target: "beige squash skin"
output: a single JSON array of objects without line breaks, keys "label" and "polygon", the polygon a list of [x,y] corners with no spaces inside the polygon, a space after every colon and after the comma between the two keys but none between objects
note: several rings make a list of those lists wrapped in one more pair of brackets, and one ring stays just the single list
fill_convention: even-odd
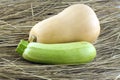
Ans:
[{"label": "beige squash skin", "polygon": [[37,40],[37,42],[46,43],[59,43],[68,42],[85,41],[92,42],[96,41],[96,40],[98,37],[100,33],[100,26],[99,21],[95,13],[89,6],[82,4],[77,4],[73,5],[65,9],[61,12],[58,14],[54,16],[44,20],[38,23],[34,26],[33,27],[30,32],[29,39],[30,42],[32,36],[35,36]]}]

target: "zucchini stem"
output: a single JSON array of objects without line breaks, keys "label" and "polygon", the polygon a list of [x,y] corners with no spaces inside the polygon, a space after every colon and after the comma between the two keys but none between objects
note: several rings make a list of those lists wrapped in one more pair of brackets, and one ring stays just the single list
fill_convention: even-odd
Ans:
[{"label": "zucchini stem", "polygon": [[16,49],[17,54],[18,52],[22,57],[22,55],[24,51],[27,47],[28,43],[29,45],[28,41],[22,40],[21,40],[18,45]]}]

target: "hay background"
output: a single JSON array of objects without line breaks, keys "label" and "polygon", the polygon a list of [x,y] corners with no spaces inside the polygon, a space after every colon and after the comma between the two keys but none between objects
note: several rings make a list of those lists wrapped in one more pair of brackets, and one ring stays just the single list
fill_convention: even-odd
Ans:
[{"label": "hay background", "polygon": [[[0,80],[120,80],[120,1],[118,0],[0,0]],[[32,26],[36,23],[42,20],[54,15],[58,13],[68,6],[76,3],[84,3],[90,6],[94,9],[97,14],[101,24],[101,33],[96,43],[94,43],[97,50],[97,55],[96,59],[92,62],[85,65],[52,65],[34,64],[26,61],[19,56],[15,51],[15,49],[20,39],[27,39],[28,37],[28,33]],[[32,12],[33,9],[33,14]]]}]

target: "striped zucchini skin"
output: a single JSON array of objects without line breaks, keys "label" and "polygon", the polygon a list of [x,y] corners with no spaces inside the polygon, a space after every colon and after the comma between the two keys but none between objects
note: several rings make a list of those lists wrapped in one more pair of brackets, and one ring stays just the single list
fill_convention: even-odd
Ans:
[{"label": "striped zucchini skin", "polygon": [[76,42],[68,43],[52,44],[47,44],[32,42],[28,44],[26,49],[24,51],[22,55],[24,59],[25,59],[32,62],[38,63],[53,64],[84,64],[91,61],[95,58],[96,54],[96,50],[94,46],[91,43],[83,41],[81,42]]}]

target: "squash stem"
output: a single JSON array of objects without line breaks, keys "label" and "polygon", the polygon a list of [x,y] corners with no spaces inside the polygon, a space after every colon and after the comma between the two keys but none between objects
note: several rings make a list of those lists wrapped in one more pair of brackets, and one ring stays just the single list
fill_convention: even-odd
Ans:
[{"label": "squash stem", "polygon": [[28,43],[29,45],[28,41],[22,40],[21,40],[18,45],[16,49],[17,54],[18,52],[22,57],[22,55],[24,51],[27,47]]},{"label": "squash stem", "polygon": [[29,42],[36,42],[37,38],[36,40],[36,36],[32,35],[31,34]]}]

